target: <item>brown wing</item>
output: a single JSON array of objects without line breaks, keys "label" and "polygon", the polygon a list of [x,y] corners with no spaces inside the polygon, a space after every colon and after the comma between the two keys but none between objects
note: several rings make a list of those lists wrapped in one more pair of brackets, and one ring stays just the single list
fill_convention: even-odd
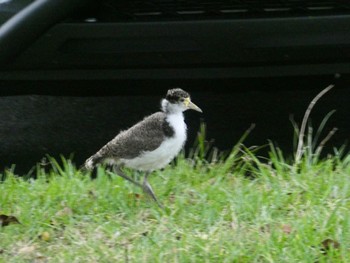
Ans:
[{"label": "brown wing", "polygon": [[112,140],[103,147],[97,154],[104,159],[110,157],[119,159],[120,158],[131,159],[136,157],[145,151],[150,151],[154,150],[160,146],[163,141],[171,132],[169,129],[170,128],[167,122],[165,113],[161,112],[156,113],[147,117],[142,121],[138,123],[129,129],[120,133]]}]

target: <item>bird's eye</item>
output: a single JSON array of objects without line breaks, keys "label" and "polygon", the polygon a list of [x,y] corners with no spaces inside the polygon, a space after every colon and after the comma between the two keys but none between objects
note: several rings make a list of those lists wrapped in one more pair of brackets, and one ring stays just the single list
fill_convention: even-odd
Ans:
[{"label": "bird's eye", "polygon": [[183,102],[186,100],[183,98],[181,98],[180,101]]}]

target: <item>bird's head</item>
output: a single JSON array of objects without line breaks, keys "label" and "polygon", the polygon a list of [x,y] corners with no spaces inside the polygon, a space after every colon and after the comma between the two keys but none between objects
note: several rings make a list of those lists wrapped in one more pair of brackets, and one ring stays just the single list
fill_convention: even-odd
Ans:
[{"label": "bird's head", "polygon": [[166,97],[162,100],[162,109],[164,112],[173,113],[187,111],[185,110],[191,109],[199,112],[203,111],[196,105],[191,101],[190,96],[187,92],[179,88],[174,88],[176,89],[172,89],[168,90]]}]

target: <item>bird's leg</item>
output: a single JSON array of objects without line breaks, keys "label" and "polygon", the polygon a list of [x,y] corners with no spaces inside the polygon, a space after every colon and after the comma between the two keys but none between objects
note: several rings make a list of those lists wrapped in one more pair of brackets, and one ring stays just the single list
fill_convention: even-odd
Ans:
[{"label": "bird's leg", "polygon": [[155,195],[155,194],[151,186],[148,182],[148,177],[150,174],[151,173],[147,172],[144,177],[144,179],[142,187],[143,191],[151,197],[152,197],[153,200],[157,203],[160,208],[164,209],[163,205],[160,203]]},{"label": "bird's leg", "polygon": [[114,172],[121,177],[138,186],[142,188],[143,190],[143,185],[133,179],[125,174],[120,168],[119,166],[115,165],[113,167]]},{"label": "bird's leg", "polygon": [[142,188],[143,191],[148,195],[157,203],[159,207],[163,209],[164,208],[163,206],[158,200],[150,184],[149,184],[147,179],[150,174],[148,171],[146,174],[145,173],[143,184],[141,184],[125,174],[120,168],[120,167],[115,165],[114,167],[113,165],[113,169],[116,174],[125,179]]}]

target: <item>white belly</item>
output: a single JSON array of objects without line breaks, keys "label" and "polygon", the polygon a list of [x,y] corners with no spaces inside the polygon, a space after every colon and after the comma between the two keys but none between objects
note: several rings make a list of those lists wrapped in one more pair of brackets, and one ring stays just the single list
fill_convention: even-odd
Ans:
[{"label": "white belly", "polygon": [[158,148],[153,151],[149,151],[145,152],[139,157],[132,159],[121,159],[120,161],[127,167],[143,171],[151,171],[163,168],[172,161],[182,148],[186,140],[186,124],[185,124],[183,115],[182,113],[168,116],[167,119],[172,128],[174,128],[175,132],[173,137],[166,139]]}]

